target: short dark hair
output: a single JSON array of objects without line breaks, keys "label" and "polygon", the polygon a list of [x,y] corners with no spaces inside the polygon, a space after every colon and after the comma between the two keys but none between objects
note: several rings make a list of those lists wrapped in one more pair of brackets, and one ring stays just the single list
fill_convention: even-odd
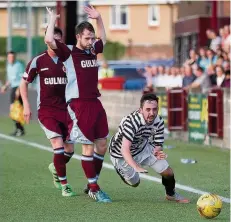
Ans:
[{"label": "short dark hair", "polygon": [[7,55],[12,54],[14,55],[17,54],[13,51],[9,51],[8,50]]},{"label": "short dark hair", "polygon": [[82,34],[85,29],[86,29],[91,32],[95,33],[95,32],[94,28],[92,24],[86,21],[85,21],[83,22],[82,22],[75,27],[75,32],[76,36],[78,34]]},{"label": "short dark hair", "polygon": [[[62,38],[63,35],[63,32],[62,31],[59,27],[55,27],[54,30],[54,34],[60,34]],[[46,35],[47,29],[46,27],[45,33]]]},{"label": "short dark hair", "polygon": [[63,32],[62,31],[59,27],[55,27],[54,30],[54,34],[60,34],[62,38],[63,35]]},{"label": "short dark hair", "polygon": [[158,103],[159,98],[153,93],[147,93],[143,95],[140,100],[140,107],[142,108],[146,100],[147,101],[156,101]]}]

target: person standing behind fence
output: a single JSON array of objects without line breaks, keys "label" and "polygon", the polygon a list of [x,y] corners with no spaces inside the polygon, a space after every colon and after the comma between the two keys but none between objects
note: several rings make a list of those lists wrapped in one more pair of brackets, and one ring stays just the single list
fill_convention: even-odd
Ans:
[{"label": "person standing behind fence", "polygon": [[[7,74],[6,82],[1,88],[1,93],[5,93],[9,87],[11,87],[10,100],[10,111],[13,107],[13,104],[16,99],[18,99],[21,104],[23,104],[22,101],[18,88],[20,84],[21,79],[24,71],[24,65],[20,62],[16,60],[16,56],[15,52],[11,51],[10,50],[7,54],[7,68],[6,66]],[[14,120],[16,128],[15,131],[10,135],[15,136],[22,136],[26,133],[22,124]]]},{"label": "person standing behind fence", "polygon": [[103,61],[101,68],[99,71],[98,77],[99,79],[110,78],[114,76],[114,70],[108,67],[108,65],[107,61]]},{"label": "person standing behind fence", "polygon": [[196,78],[197,77],[193,74],[192,69],[190,65],[186,65],[185,68],[185,76],[183,78],[182,86],[185,87],[191,84]]}]

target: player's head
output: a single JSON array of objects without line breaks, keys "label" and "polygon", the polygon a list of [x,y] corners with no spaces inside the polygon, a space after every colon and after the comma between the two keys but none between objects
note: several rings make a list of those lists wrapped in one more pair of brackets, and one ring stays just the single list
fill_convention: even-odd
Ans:
[{"label": "player's head", "polygon": [[78,47],[80,47],[82,49],[90,49],[95,41],[95,32],[94,28],[91,23],[85,21],[76,26],[75,31],[77,42]]},{"label": "player's head", "polygon": [[62,42],[62,40],[63,34],[61,29],[57,27],[55,27],[54,30],[54,39],[58,40],[58,41]]},{"label": "player's head", "polygon": [[[57,27],[55,27],[54,30],[54,39],[59,41],[62,42],[63,33],[61,29]],[[47,30],[46,28],[45,33],[46,35]],[[48,45],[47,45],[50,50],[51,50],[51,47],[50,49]]]},{"label": "player's head", "polygon": [[8,52],[7,53],[7,59],[8,63],[13,64],[15,62],[15,58],[16,56],[14,51],[10,51]]},{"label": "player's head", "polygon": [[140,112],[143,116],[147,124],[151,124],[155,119],[158,113],[158,98],[155,94],[151,93],[148,93],[143,95],[140,101]]}]

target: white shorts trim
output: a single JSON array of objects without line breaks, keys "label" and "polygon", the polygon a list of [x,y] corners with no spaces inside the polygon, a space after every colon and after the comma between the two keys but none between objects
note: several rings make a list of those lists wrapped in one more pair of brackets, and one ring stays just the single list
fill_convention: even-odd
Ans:
[{"label": "white shorts trim", "polygon": [[71,109],[69,105],[68,104],[67,110],[68,108],[68,112],[73,122],[73,124],[72,128],[70,132],[70,139],[66,142],[69,143],[77,143],[86,144],[90,145],[94,143],[92,142],[86,138],[82,132],[81,131],[77,124],[78,121],[76,117],[75,112]]},{"label": "white shorts trim", "polygon": [[38,121],[41,127],[44,131],[47,138],[50,139],[57,137],[61,137],[63,136],[46,128],[39,120],[38,118]]}]

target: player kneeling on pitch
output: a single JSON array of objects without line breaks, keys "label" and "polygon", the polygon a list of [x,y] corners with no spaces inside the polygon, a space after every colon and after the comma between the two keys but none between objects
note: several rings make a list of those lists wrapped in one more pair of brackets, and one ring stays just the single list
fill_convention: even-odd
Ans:
[{"label": "player kneeling on pitch", "polygon": [[175,192],[175,180],[173,171],[166,160],[167,156],[162,150],[162,148],[164,141],[164,122],[162,117],[158,115],[158,97],[154,94],[149,94],[144,94],[140,101],[140,108],[122,119],[117,132],[112,138],[109,145],[109,150],[112,162],[117,172],[123,181],[129,186],[136,187],[139,185],[140,181],[139,173],[147,173],[147,170],[142,168],[142,166],[149,166],[162,176],[162,184],[164,185],[166,192],[166,200],[175,201],[181,203],[189,203],[189,200]]}]

